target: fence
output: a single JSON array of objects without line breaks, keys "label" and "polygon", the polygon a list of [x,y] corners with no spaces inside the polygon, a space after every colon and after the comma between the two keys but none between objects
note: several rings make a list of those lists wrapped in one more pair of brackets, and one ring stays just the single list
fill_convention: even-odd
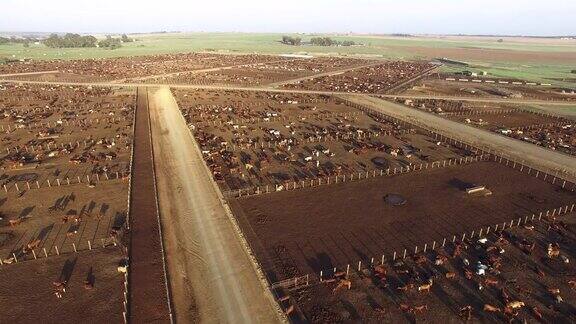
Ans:
[{"label": "fence", "polygon": [[430,169],[448,167],[456,165],[467,164],[480,161],[488,161],[492,155],[485,154],[476,156],[431,162],[432,163],[423,163],[411,165],[406,167],[382,169],[348,174],[349,175],[339,175],[323,177],[298,181],[288,182],[281,184],[252,187],[229,191],[223,194],[227,197],[239,198],[281,191],[290,191],[300,189],[316,187],[324,185],[328,185],[379,177],[391,176]]},{"label": "fence", "polygon": [[1,192],[7,193],[10,191],[22,192],[22,190],[28,190],[44,188],[48,188],[80,184],[84,183],[89,185],[103,181],[120,179],[124,180],[130,177],[130,171],[123,171],[109,174],[105,172],[101,175],[97,173],[92,175],[87,175],[84,177],[78,176],[75,178],[71,178],[67,177],[62,179],[57,177],[52,183],[49,179],[41,183],[38,181],[33,182],[25,181],[15,181],[10,185],[3,184]]},{"label": "fence", "polygon": [[[487,149],[483,149],[477,146],[468,143],[464,141],[457,140],[444,135],[434,128],[427,125],[416,125],[394,117],[389,116],[377,111],[372,110],[372,109],[345,99],[341,99],[342,101],[351,106],[364,111],[369,112],[387,120],[401,124],[422,128],[438,140],[451,144],[464,149],[472,150],[476,154],[480,153],[485,154],[487,153],[508,159],[503,152],[498,152],[489,148]],[[565,170],[561,170],[564,176],[576,177],[576,173],[568,172]],[[547,114],[536,112],[532,112],[541,115],[545,115]],[[552,170],[559,174],[560,170]],[[531,169],[537,169],[533,165]],[[558,174],[556,177],[560,177]],[[550,115],[556,117],[558,116]],[[546,171],[540,170],[542,172]]]},{"label": "fence", "polygon": [[491,233],[501,232],[508,228],[517,227],[538,221],[542,221],[554,217],[567,214],[574,212],[575,204],[574,204],[540,212],[538,215],[534,214],[512,219],[508,221],[488,226],[484,226],[477,230],[468,231],[458,235],[446,236],[441,240],[430,242],[415,246],[413,250],[406,249],[399,251],[394,251],[382,254],[378,259],[374,257],[347,264],[321,270],[313,274],[311,273],[273,283],[270,286],[277,289],[281,288],[289,290],[297,289],[321,282],[327,278],[333,277],[338,271],[345,272],[348,277],[350,270],[360,271],[363,269],[384,264],[388,261],[402,260],[412,256],[416,256],[420,253],[424,253],[437,250],[439,248],[443,248],[449,243],[463,242],[475,238],[480,239]]},{"label": "fence", "polygon": [[115,237],[101,238],[99,242],[88,240],[86,242],[85,248],[81,248],[82,244],[79,242],[73,242],[69,244],[69,248],[72,248],[65,253],[62,246],[59,247],[56,245],[48,249],[44,247],[40,248],[36,252],[36,248],[29,248],[25,247],[20,251],[12,251],[8,257],[9,258],[0,259],[0,265],[8,265],[16,263],[23,262],[56,256],[65,255],[73,253],[78,253],[84,251],[90,251],[99,248],[116,247],[120,244]]},{"label": "fence", "polygon": [[[79,140],[75,142],[61,143],[59,147],[56,143],[50,143],[34,145],[25,145],[17,146],[10,148],[6,148],[7,154],[16,153],[20,153],[24,152],[29,153],[34,153],[37,151],[57,149],[66,149],[70,150],[82,147]],[[115,145],[122,142],[115,139],[109,138],[104,138],[98,141],[93,139],[87,140],[82,141],[83,145],[83,148],[88,148],[88,146],[97,145],[99,141],[110,143]],[[126,144],[131,144],[131,141],[126,139],[127,140],[122,141]]]},{"label": "fence", "polygon": [[119,121],[125,121],[128,119],[125,117],[108,117],[106,118],[102,118],[78,120],[73,120],[69,121],[67,120],[50,122],[42,123],[20,124],[7,125],[6,128],[4,125],[0,125],[0,131],[4,131],[8,132],[13,131],[19,129],[33,129],[41,127],[55,127],[59,125],[63,125],[68,126],[70,125],[75,126],[86,126],[103,123],[113,123]]}]

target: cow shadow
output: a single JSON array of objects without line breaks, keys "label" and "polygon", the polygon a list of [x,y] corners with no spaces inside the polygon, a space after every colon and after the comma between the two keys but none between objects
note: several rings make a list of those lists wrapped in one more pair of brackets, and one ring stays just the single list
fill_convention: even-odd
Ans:
[{"label": "cow shadow", "polygon": [[77,262],[77,257],[72,258],[74,259],[70,259],[66,260],[61,271],[59,278],[59,282],[69,282],[70,279],[72,275]]}]

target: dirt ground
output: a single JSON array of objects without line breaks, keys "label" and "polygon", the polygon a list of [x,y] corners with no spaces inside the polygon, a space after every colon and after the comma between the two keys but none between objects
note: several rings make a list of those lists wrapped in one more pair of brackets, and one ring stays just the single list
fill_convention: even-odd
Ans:
[{"label": "dirt ground", "polygon": [[[22,254],[22,250],[28,243],[38,240],[40,241],[36,248],[36,254],[42,254],[44,247],[49,255],[56,254],[56,248],[60,252],[73,252],[73,242],[80,251],[88,249],[89,240],[94,247],[109,243],[111,233],[114,229],[118,230],[125,224],[127,205],[127,183],[121,180],[113,180],[106,183],[102,183],[91,188],[86,184],[47,188],[34,189],[20,193],[12,192],[0,198],[0,213],[3,218],[0,222],[0,234],[7,238],[0,243],[0,256],[4,259],[11,257],[14,252],[19,259],[32,259],[31,253]],[[9,225],[9,220],[22,219],[20,224],[13,226]]]},{"label": "dirt ground", "polygon": [[[538,323],[543,322],[568,323],[576,319],[576,292],[574,285],[576,269],[572,263],[563,263],[559,257],[550,258],[545,255],[549,243],[560,242],[560,251],[565,258],[573,259],[576,243],[575,214],[560,217],[562,224],[551,227],[551,222],[539,222],[505,230],[502,235],[494,233],[484,236],[488,241],[484,243],[475,240],[460,244],[461,254],[455,255],[456,245],[448,244],[446,248],[394,262],[387,262],[381,267],[365,267],[361,271],[351,270],[348,278],[351,283],[351,289],[342,288],[335,290],[339,281],[326,280],[334,277],[327,276],[324,282],[289,292],[290,302],[300,310],[291,318],[295,323],[304,322],[320,323],[361,322],[400,323],[431,322],[460,323],[506,322],[513,318],[517,322]],[[505,306],[512,301],[521,301],[525,305],[517,310],[517,315],[503,313]],[[477,275],[476,270],[477,262],[491,265],[486,275]],[[418,292],[418,287],[431,280],[433,284],[429,293]],[[482,309],[488,304],[500,310],[495,312],[488,312]],[[503,253],[496,255],[489,251],[495,248],[502,249]]]},{"label": "dirt ground", "polygon": [[333,91],[341,92],[364,93],[383,93],[401,83],[421,75],[434,68],[434,65],[427,62],[417,62],[389,61],[379,65],[366,67],[336,75],[323,76],[291,84],[284,85],[289,89],[303,89]]},{"label": "dirt ground", "polygon": [[42,80],[48,78],[55,78],[59,81],[79,81],[90,82],[118,80],[135,80],[143,77],[208,68],[215,68],[283,59],[276,56],[252,54],[242,55],[223,55],[204,53],[184,53],[182,54],[168,54],[118,58],[100,59],[72,60],[30,61],[5,64],[0,66],[0,74],[35,72],[44,71],[60,71],[56,73],[45,75],[27,75],[14,78],[18,80]]},{"label": "dirt ground", "polygon": [[567,155],[544,149],[530,143],[526,143],[502,136],[473,127],[442,118],[429,113],[372,97],[346,96],[340,96],[349,100],[354,103],[360,104],[390,116],[398,118],[405,121],[409,121],[421,127],[432,130],[450,137],[459,139],[481,148],[495,150],[508,157],[520,161],[526,161],[526,163],[537,167],[549,170],[556,170],[563,173],[572,179],[576,179],[576,168],[573,158]]},{"label": "dirt ground", "polygon": [[565,64],[567,62],[576,60],[576,54],[569,52],[548,52],[526,51],[503,50],[495,49],[467,48],[438,48],[413,46],[414,47],[402,47],[402,51],[412,53],[430,59],[441,57],[457,57],[462,60],[485,61],[488,56],[492,61],[515,62],[544,62]]},{"label": "dirt ground", "polygon": [[266,63],[258,63],[245,66],[198,73],[181,73],[164,78],[158,78],[153,81],[171,84],[175,83],[178,84],[228,84],[250,86],[255,86],[264,85],[292,80],[333,71],[351,68],[372,63],[372,61],[347,58],[315,57],[307,59],[284,60]]},{"label": "dirt ground", "polygon": [[210,168],[224,190],[234,190],[255,186],[282,184],[288,181],[301,181],[329,175],[346,174],[392,168],[399,168],[427,161],[435,161],[465,156],[467,152],[448,145],[440,146],[426,133],[407,125],[391,122],[326,97],[314,95],[281,95],[270,93],[228,92],[195,92],[178,90],[176,94],[182,112],[199,143]]},{"label": "dirt ground", "polygon": [[477,83],[473,82],[462,82],[448,81],[434,77],[428,77],[417,82],[401,93],[407,95],[443,95],[486,98],[520,98],[546,100],[569,101],[576,100],[576,95],[572,94],[570,90],[549,86],[533,86],[525,85]]},{"label": "dirt ground", "polygon": [[[0,272],[4,272],[0,285],[4,291],[16,291],[27,296],[10,293],[10,301],[0,300],[3,310],[9,309],[3,317],[15,318],[7,321],[42,322],[123,322],[124,276],[116,271],[120,260],[124,255],[124,226],[126,222],[129,166],[132,143],[132,124],[135,93],[127,89],[114,89],[66,86],[0,85],[0,257],[4,265],[0,267]],[[67,292],[60,301],[54,294],[52,282],[60,281],[58,275],[62,271],[61,282],[75,266],[72,278],[66,285]],[[84,291],[83,286],[91,266],[96,280],[94,289]]]},{"label": "dirt ground", "polygon": [[233,221],[233,217],[213,181],[209,171],[204,164],[202,155],[187,126],[169,89],[162,88],[151,91],[150,97],[156,171],[158,176],[158,187],[159,203],[167,254],[167,263],[173,295],[175,319],[180,322],[273,323],[282,322],[282,316],[271,293],[267,288],[264,276],[258,270],[254,260]]},{"label": "dirt ground", "polygon": [[520,105],[467,103],[457,101],[426,99],[406,99],[398,98],[394,101],[414,108],[436,114],[445,118],[488,130],[553,150],[562,152],[572,155],[576,155],[576,138],[574,134],[576,128],[572,120],[559,116],[535,113]]},{"label": "dirt ground", "polygon": [[[0,292],[0,304],[2,308],[2,322],[14,323],[122,323],[124,280],[124,274],[118,272],[117,267],[124,256],[119,248],[109,247],[57,256],[50,256],[49,258],[0,266]],[[68,280],[66,291],[60,300],[54,294],[53,282]],[[92,277],[93,288],[89,290],[84,288],[84,283],[91,273]]]},{"label": "dirt ground", "polygon": [[[272,281],[291,277],[360,261],[368,261],[373,257],[379,259],[382,254],[400,253],[405,249],[411,250],[426,243],[439,242],[456,234],[470,231],[567,205],[576,203],[576,194],[553,185],[495,162],[478,162],[473,164],[429,170],[390,177],[376,178],[357,182],[269,194],[236,200],[231,204],[244,229],[261,249],[257,249],[259,258],[268,261],[266,269]],[[476,196],[467,194],[464,189],[475,185],[484,186],[493,193],[489,196]],[[390,194],[399,194],[407,200],[405,205],[395,206],[385,203],[384,197]]]},{"label": "dirt ground", "polygon": [[520,127],[526,127],[559,123],[563,121],[562,119],[552,117],[539,115],[527,112],[518,111],[516,112],[494,114],[472,114],[466,115],[448,116],[448,118],[461,122],[471,124],[494,131],[502,129],[510,129]]},{"label": "dirt ground", "polygon": [[138,101],[134,135],[135,137],[132,189],[130,200],[130,243],[129,247],[130,261],[130,313],[131,322],[170,322],[170,310],[165,269],[156,193],[152,145],[150,131],[150,118],[148,106],[148,94],[146,89],[138,89]]}]

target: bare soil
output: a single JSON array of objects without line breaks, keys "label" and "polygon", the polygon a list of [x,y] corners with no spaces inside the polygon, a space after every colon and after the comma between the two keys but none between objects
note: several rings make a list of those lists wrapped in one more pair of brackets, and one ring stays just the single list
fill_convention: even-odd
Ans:
[{"label": "bare soil", "polygon": [[[389,256],[394,252],[413,251],[415,246],[431,245],[435,241],[440,242],[445,238],[451,239],[453,235],[497,224],[562,206],[573,204],[576,200],[576,194],[528,175],[495,162],[479,162],[466,165],[427,170],[390,177],[383,177],[349,183],[262,195],[233,201],[232,205],[242,224],[244,230],[255,243],[260,260],[264,260],[271,281],[319,271],[360,261],[369,262],[373,256],[377,260],[384,254]],[[476,196],[467,194],[465,188],[476,185],[484,186],[493,193],[489,196]],[[389,194],[399,194],[407,200],[406,205],[394,206],[384,203],[384,197]]]},{"label": "bare soil", "polygon": [[[560,242],[560,252],[566,257],[573,259],[576,246],[575,214],[560,217],[556,226],[551,222],[537,222],[524,227],[515,227],[504,231],[501,236],[493,233],[484,237],[489,240],[484,244],[474,241],[460,244],[461,254],[453,257],[456,245],[448,244],[446,248],[394,262],[386,262],[382,268],[387,272],[384,276],[377,273],[374,267],[365,267],[361,271],[351,270],[348,278],[351,282],[351,290],[343,289],[334,290],[340,280],[333,282],[329,280],[290,292],[290,302],[301,312],[295,312],[291,319],[295,322],[323,323],[328,322],[368,322],[391,323],[438,322],[454,323],[469,322],[475,323],[516,321],[532,323],[547,322],[574,322],[575,316],[576,290],[568,284],[576,276],[576,267],[571,263],[563,263],[559,257],[547,258],[546,251],[549,243]],[[509,301],[522,301],[525,305],[517,310],[517,315],[502,313]],[[492,266],[486,275],[476,275],[477,261]],[[419,286],[427,283],[430,278],[434,281],[429,293],[417,291]],[[486,303],[501,310],[495,312],[487,312],[483,310]],[[496,256],[487,249],[502,248],[504,252]],[[557,302],[554,292],[557,288],[563,302]],[[447,259],[441,264],[436,264],[441,255]],[[526,244],[535,246],[531,251],[525,248]],[[485,285],[488,279],[492,282],[490,286]],[[454,276],[450,279],[446,278],[447,273]],[[468,279],[465,271],[471,271]],[[470,307],[469,314],[465,307]]]},{"label": "bare soil", "polygon": [[130,244],[129,248],[130,258],[130,306],[129,310],[131,321],[140,323],[147,322],[162,322],[166,323],[170,321],[169,298],[167,294],[167,285],[163,259],[162,243],[156,195],[152,146],[150,134],[150,120],[147,89],[139,89],[135,127],[135,139],[132,184],[130,219]]},{"label": "bare soil", "polygon": [[[2,315],[2,322],[15,323],[123,323],[123,310],[124,274],[118,272],[117,267],[124,256],[119,248],[111,247],[57,256],[52,256],[34,261],[21,262],[14,264],[0,266],[0,292],[0,304],[3,310]],[[67,280],[66,291],[60,300],[55,295],[53,282]],[[88,290],[84,288],[84,283],[91,274],[93,288]]]}]

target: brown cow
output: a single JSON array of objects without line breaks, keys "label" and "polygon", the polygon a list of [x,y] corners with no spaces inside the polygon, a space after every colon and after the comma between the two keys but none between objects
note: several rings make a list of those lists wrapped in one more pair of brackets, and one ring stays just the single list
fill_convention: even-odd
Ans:
[{"label": "brown cow", "polygon": [[421,292],[429,292],[433,284],[433,280],[431,278],[427,284],[423,284],[418,287],[418,291]]},{"label": "brown cow", "polygon": [[448,279],[452,279],[456,277],[456,273],[452,272],[447,272],[445,275],[446,278]]},{"label": "brown cow", "polygon": [[489,304],[485,304],[483,310],[489,312],[501,312],[501,309],[497,307],[493,306]]},{"label": "brown cow", "polygon": [[495,279],[486,278],[484,281],[484,284],[487,286],[485,287],[494,286],[498,285],[499,281]]}]

